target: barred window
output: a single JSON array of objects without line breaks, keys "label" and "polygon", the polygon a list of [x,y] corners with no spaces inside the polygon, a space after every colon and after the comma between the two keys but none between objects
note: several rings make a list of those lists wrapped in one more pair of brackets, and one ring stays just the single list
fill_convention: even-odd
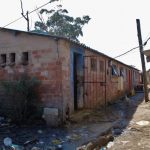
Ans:
[{"label": "barred window", "polygon": [[112,71],[112,75],[114,76],[118,76],[118,73],[116,65],[112,65],[111,69]]},{"label": "barred window", "polygon": [[96,71],[97,69],[97,62],[95,58],[91,58],[91,69],[92,71]]},{"label": "barred window", "polygon": [[120,70],[120,76],[125,77],[124,69],[121,67]]},{"label": "barred window", "polygon": [[100,72],[104,72],[104,61],[99,60],[101,61],[99,61]]}]

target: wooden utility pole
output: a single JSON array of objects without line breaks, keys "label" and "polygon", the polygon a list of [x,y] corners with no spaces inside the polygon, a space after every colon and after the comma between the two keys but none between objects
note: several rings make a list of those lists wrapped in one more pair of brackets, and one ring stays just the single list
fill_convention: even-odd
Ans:
[{"label": "wooden utility pole", "polygon": [[21,4],[22,13],[21,14],[27,22],[27,30],[29,33],[30,28],[29,30],[29,12],[27,11],[26,15],[24,15],[23,6],[22,0],[20,0]]},{"label": "wooden utility pole", "polygon": [[136,19],[137,27],[138,39],[139,43],[139,47],[141,60],[143,75],[144,89],[145,102],[148,102],[149,100],[148,96],[147,83],[147,78],[146,71],[145,62],[143,50],[143,44],[142,40],[141,31],[140,20],[138,19]]},{"label": "wooden utility pole", "polygon": [[27,22],[27,31],[29,32],[30,31],[29,26],[29,12],[27,10],[26,16],[28,17],[25,18]]}]

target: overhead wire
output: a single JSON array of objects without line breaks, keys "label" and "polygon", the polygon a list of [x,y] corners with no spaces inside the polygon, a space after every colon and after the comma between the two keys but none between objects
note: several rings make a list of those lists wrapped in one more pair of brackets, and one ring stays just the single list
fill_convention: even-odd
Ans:
[{"label": "overhead wire", "polygon": [[[22,16],[18,18],[13,21],[12,21],[4,26],[2,27],[0,27],[0,29],[2,29],[14,23],[23,18],[23,16]],[[50,1],[46,3],[31,11],[28,13],[30,14],[45,6],[49,4],[50,3],[52,2]],[[25,14],[25,16],[26,16],[26,15]]]},{"label": "overhead wire", "polygon": [[[33,13],[33,12],[37,11],[39,9],[47,5],[50,3],[56,0],[52,0],[38,7],[39,7],[29,12],[29,14]],[[113,58],[117,58],[127,54],[128,53],[138,48],[141,46],[138,46],[131,49]],[[5,27],[9,26],[10,24],[12,24],[16,22],[24,17],[22,16],[16,19],[14,21],[12,21],[4,26],[6,26],[0,27],[0,29],[6,28]],[[147,42],[150,40],[150,37],[148,38],[147,39],[142,46],[146,46]],[[57,0],[56,1],[57,1]],[[26,16],[26,15],[25,16]]]},{"label": "overhead wire", "polygon": [[117,58],[127,54],[128,53],[140,47],[141,46],[146,46],[147,43],[150,39],[150,37],[148,38],[147,39],[144,43],[143,45],[140,45],[129,50],[113,58]]},{"label": "overhead wire", "polygon": [[136,47],[135,47],[119,55],[113,58],[117,58],[122,56],[140,47],[138,46]]}]

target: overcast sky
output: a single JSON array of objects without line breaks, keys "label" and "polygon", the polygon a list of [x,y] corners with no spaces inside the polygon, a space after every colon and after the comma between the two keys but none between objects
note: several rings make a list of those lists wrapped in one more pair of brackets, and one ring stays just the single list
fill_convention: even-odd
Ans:
[{"label": "overcast sky", "polygon": [[[106,54],[112,57],[114,57],[127,51],[134,47],[138,46],[137,30],[136,25],[136,19],[139,18],[141,22],[141,26],[143,41],[145,41],[150,35],[150,14],[149,10],[150,4],[150,0],[61,0],[61,4],[69,11],[69,14],[75,17],[86,15],[90,15],[91,19],[88,25],[83,28],[83,32],[84,36],[80,38],[80,41],[88,46]],[[0,26],[2,27],[21,16],[20,0],[6,0],[1,2],[0,9]],[[117,59],[127,64],[136,66],[139,69],[141,69],[141,62],[139,54],[139,48]],[[48,2],[50,0],[23,0],[24,11],[31,11],[37,7],[42,5]],[[11,28],[21,30],[26,30],[26,20],[22,19],[11,25],[7,26],[7,28]],[[36,12],[30,15],[30,28],[33,29],[34,27],[34,23],[38,18]],[[145,50],[150,49],[150,40],[145,49]],[[52,8],[50,4],[44,8]],[[148,69],[150,69],[150,64],[146,64]]]}]

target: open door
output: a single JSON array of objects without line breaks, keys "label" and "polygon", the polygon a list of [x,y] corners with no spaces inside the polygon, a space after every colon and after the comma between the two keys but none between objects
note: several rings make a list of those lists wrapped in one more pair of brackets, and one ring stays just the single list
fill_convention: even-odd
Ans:
[{"label": "open door", "polygon": [[74,53],[74,57],[73,66],[74,69],[73,70],[74,74],[73,72],[74,80],[74,110],[76,110],[83,107],[83,58],[82,54],[76,53]]},{"label": "open door", "polygon": [[130,92],[132,88],[132,73],[130,69],[128,72],[128,86]]}]

